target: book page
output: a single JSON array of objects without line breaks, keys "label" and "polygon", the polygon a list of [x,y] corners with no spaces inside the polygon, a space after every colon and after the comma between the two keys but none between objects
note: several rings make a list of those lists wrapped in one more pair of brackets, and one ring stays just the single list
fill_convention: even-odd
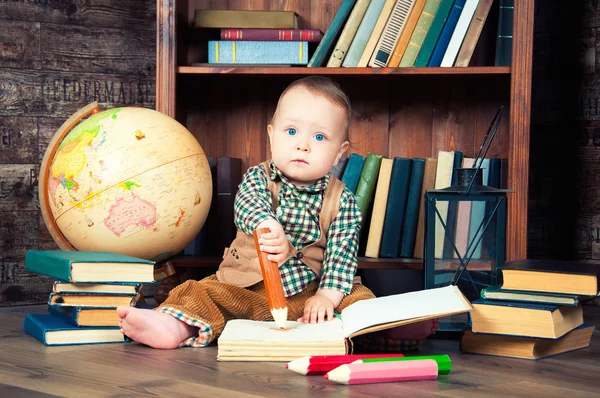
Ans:
[{"label": "book page", "polygon": [[412,292],[358,301],[343,310],[342,315],[344,336],[349,337],[354,333],[371,326],[418,318],[443,316],[452,313],[459,313],[473,310],[469,303],[455,286],[451,286]]},{"label": "book page", "polygon": [[321,324],[307,324],[290,321],[286,321],[286,328],[280,331],[275,322],[244,320],[239,319],[237,320],[230,320],[226,325],[218,341],[237,342],[241,341],[246,342],[263,342],[276,343],[280,342],[284,343],[291,342],[339,342],[344,341],[344,337],[342,329],[342,323],[338,318]]}]

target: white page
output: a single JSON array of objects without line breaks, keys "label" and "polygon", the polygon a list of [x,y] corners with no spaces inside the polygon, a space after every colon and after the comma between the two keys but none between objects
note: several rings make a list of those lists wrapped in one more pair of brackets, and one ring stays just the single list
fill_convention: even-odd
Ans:
[{"label": "white page", "polygon": [[286,343],[301,342],[340,342],[344,341],[344,337],[342,329],[342,323],[338,318],[321,324],[307,324],[290,321],[286,321],[286,330],[279,330],[275,322],[244,320],[239,319],[229,321],[223,331],[219,338],[219,342],[256,341],[266,341],[270,343],[275,343],[282,342]]},{"label": "white page", "polygon": [[343,332],[346,337],[364,328],[385,323],[454,312],[469,311],[468,301],[463,300],[455,290],[455,286],[451,286],[412,292],[358,301],[342,311]]}]

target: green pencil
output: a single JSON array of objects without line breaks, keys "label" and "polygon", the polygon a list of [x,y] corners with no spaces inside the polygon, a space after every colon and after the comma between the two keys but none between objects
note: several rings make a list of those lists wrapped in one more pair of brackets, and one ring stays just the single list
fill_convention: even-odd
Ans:
[{"label": "green pencil", "polygon": [[449,374],[451,370],[451,360],[449,356],[444,354],[445,355],[432,355],[420,356],[398,357],[379,358],[375,358],[363,359],[352,362],[353,363],[362,363],[381,362],[398,361],[415,360],[432,359],[436,361],[438,365],[438,375],[444,375]]}]

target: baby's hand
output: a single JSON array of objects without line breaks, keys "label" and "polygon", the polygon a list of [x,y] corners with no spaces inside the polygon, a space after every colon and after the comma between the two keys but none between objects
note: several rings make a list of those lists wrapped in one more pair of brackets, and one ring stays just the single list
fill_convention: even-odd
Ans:
[{"label": "baby's hand", "polygon": [[267,220],[260,223],[256,228],[270,228],[270,232],[262,234],[259,240],[260,250],[270,254],[266,257],[271,261],[279,263],[285,260],[289,249],[288,240],[282,227],[276,220]]},{"label": "baby's hand", "polygon": [[324,295],[318,293],[306,300],[303,316],[296,321],[306,323],[322,323],[325,321],[334,319],[333,301]]}]

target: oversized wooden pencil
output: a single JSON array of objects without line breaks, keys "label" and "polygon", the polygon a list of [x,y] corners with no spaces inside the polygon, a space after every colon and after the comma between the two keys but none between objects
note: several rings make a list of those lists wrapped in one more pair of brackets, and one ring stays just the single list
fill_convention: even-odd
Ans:
[{"label": "oversized wooden pencil", "polygon": [[436,361],[431,359],[424,359],[424,360],[359,363],[348,364],[342,365],[324,375],[325,378],[340,384],[361,384],[391,382],[421,380],[436,380],[438,373],[438,367]]},{"label": "oversized wooden pencil", "polygon": [[323,375],[341,365],[351,363],[358,360],[375,359],[398,359],[403,357],[403,354],[352,354],[348,355],[332,355],[310,356],[303,357],[292,361],[286,364],[286,368],[303,375]]},{"label": "oversized wooden pencil", "polygon": [[418,360],[427,359],[431,359],[435,360],[438,366],[438,375],[445,375],[451,373],[451,358],[447,355],[444,354],[442,355],[411,356],[399,357],[392,357],[368,358],[360,358],[355,361],[350,363],[368,363],[379,362],[402,361]]},{"label": "oversized wooden pencil", "polygon": [[270,228],[260,228],[254,231],[254,239],[266,291],[269,306],[275,322],[280,329],[284,329],[286,324],[288,310],[278,266],[276,263],[268,259],[268,253],[262,252],[258,241],[261,235],[270,232]]}]

